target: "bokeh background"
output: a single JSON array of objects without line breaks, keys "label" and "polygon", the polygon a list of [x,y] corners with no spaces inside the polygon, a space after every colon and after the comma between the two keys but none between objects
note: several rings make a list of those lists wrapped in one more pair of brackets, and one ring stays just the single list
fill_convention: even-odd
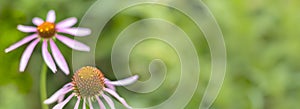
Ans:
[{"label": "bokeh background", "polygon": [[[300,15],[298,11],[300,8],[300,0],[294,0],[203,0],[215,17],[223,33],[226,45],[227,53],[227,71],[223,86],[215,102],[212,106],[213,109],[294,109],[299,108],[300,93],[300,82],[298,82],[300,75],[300,51],[299,53],[300,41]],[[39,84],[40,72],[43,62],[41,54],[40,43],[34,51],[25,72],[21,73],[18,71],[19,67],[20,58],[26,46],[25,45],[9,53],[5,54],[4,49],[28,35],[17,30],[17,24],[32,25],[31,21],[33,17],[38,17],[45,18],[48,11],[53,8],[56,11],[57,21],[74,16],[80,20],[85,13],[95,0],[4,0],[0,0],[0,52],[0,84],[0,109],[40,109]],[[98,69],[99,67],[108,79],[115,80],[115,76],[112,69],[111,62],[111,51],[113,43],[119,33],[130,24],[141,19],[153,17],[167,19],[180,27],[189,35],[197,50],[201,67],[199,81],[197,89],[192,99],[186,107],[188,109],[193,109],[198,108],[210,76],[211,59],[208,45],[202,33],[192,21],[186,16],[176,10],[166,7],[154,5],[141,5],[124,10],[113,18],[106,26],[97,44],[96,57],[96,62]],[[133,73],[141,76],[140,81],[143,81],[150,77],[148,69],[149,63],[154,59],[159,58],[163,60],[167,67],[167,79],[159,89],[147,94],[140,94],[130,91],[123,87],[118,87],[117,89],[120,95],[126,99],[131,106],[143,107],[155,105],[160,103],[168,98],[174,91],[178,82],[181,73],[189,73],[187,72],[180,72],[180,62],[174,49],[167,44],[157,40],[147,40],[137,45],[133,50],[130,57],[130,68]],[[67,76],[60,71],[54,74],[48,69],[47,78],[47,85],[48,97],[52,94],[67,82],[71,81],[72,74]],[[58,45],[68,62],[71,67],[72,50],[59,42]],[[66,109],[73,108],[75,100],[67,105]],[[115,99],[114,101],[118,108],[124,108]]]}]

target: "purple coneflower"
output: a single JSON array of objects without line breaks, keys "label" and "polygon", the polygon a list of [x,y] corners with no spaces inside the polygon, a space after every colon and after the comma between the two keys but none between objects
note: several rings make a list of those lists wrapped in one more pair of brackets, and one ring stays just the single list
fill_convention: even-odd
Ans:
[{"label": "purple coneflower", "polygon": [[23,32],[29,33],[33,33],[33,34],[26,37],[20,41],[12,45],[6,49],[5,50],[6,53],[11,51],[31,41],[32,41],[26,49],[23,54],[21,58],[20,66],[19,68],[20,72],[24,71],[27,65],[29,59],[35,47],[38,43],[38,42],[42,41],[42,55],[44,60],[47,65],[54,73],[57,71],[56,66],[52,58],[52,57],[48,51],[48,41],[50,42],[50,46],[52,53],[53,57],[57,64],[64,73],[68,75],[69,73],[69,69],[64,57],[61,53],[54,41],[57,39],[69,47],[76,50],[83,51],[89,51],[90,49],[88,46],[75,40],[69,38],[65,36],[56,33],[61,33],[70,34],[74,36],[86,36],[90,34],[91,32],[89,28],[72,27],[77,21],[78,20],[74,17],[68,18],[56,24],[55,25],[56,14],[55,16],[55,11],[51,10],[50,10],[47,15],[46,21],[44,21],[40,18],[36,17],[32,20],[33,24],[37,26],[38,27],[19,25],[18,24],[17,29]]},{"label": "purple coneflower", "polygon": [[[90,109],[93,109],[92,102],[92,101],[96,99],[101,109],[105,109],[105,106],[102,101],[100,97],[101,97],[107,102],[111,109],[115,109],[114,104],[111,98],[106,95],[106,93],[110,94],[111,95],[121,102],[126,108],[131,108],[122,97],[119,96],[115,90],[115,86],[121,86],[128,85],[134,82],[138,79],[137,75],[122,80],[116,81],[110,81],[104,77],[104,76],[101,71],[94,67],[87,66],[80,69],[75,73],[73,77],[72,82],[68,83],[65,85],[51,96],[51,97],[44,101],[45,104],[49,104],[53,103],[57,101],[59,103],[52,108],[55,109],[61,109],[70,101],[72,97],[77,97],[77,101],[75,105],[74,109],[78,109],[81,100],[83,100],[83,109],[86,109],[86,101],[88,104]],[[64,97],[67,93],[72,91],[72,92],[65,100]]]}]

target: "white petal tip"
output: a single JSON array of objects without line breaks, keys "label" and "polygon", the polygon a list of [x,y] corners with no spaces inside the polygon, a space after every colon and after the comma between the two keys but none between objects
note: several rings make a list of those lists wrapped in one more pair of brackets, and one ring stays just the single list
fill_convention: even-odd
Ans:
[{"label": "white petal tip", "polygon": [[134,79],[138,79],[140,77],[138,75],[134,75],[133,77]]},{"label": "white petal tip", "polygon": [[85,50],[84,48],[84,51],[89,52],[90,50],[90,48],[88,46]]},{"label": "white petal tip", "polygon": [[85,36],[87,36],[91,34],[91,30],[89,29],[88,28]]},{"label": "white petal tip", "polygon": [[49,10],[48,13],[55,14],[55,11],[53,10]]},{"label": "white petal tip", "polygon": [[22,29],[22,25],[17,25],[17,29],[20,30],[21,27]]},{"label": "white petal tip", "polygon": [[20,68],[19,70],[20,72],[24,72],[25,69],[24,68]]},{"label": "white petal tip", "polygon": [[75,17],[70,17],[70,20],[73,20],[77,22],[77,18]]},{"label": "white petal tip", "polygon": [[63,72],[67,75],[69,75],[69,70],[68,72]]},{"label": "white petal tip", "polygon": [[87,36],[91,34],[91,30],[88,28],[78,28],[75,32],[75,36],[83,36],[81,37],[86,36]]},{"label": "white petal tip", "polygon": [[90,51],[90,47],[86,46],[84,47],[79,47],[82,49],[78,51],[82,51],[89,52]]},{"label": "white petal tip", "polygon": [[18,26],[17,24],[17,29],[20,30],[25,26],[19,24]]},{"label": "white petal tip", "polygon": [[54,100],[56,99],[52,99],[51,98],[44,100],[44,102],[42,103],[47,104],[51,104],[57,101]]},{"label": "white petal tip", "polygon": [[46,100],[42,103],[46,104],[50,104],[53,103],[48,101],[48,100]]},{"label": "white petal tip", "polygon": [[54,10],[50,10],[50,12],[49,10],[47,16],[46,21],[51,22],[53,22],[51,23],[55,22],[56,17],[55,12]]},{"label": "white petal tip", "polygon": [[138,80],[139,76],[137,75],[135,75],[129,78],[133,81],[133,82]]},{"label": "white petal tip", "polygon": [[57,71],[56,69],[51,71],[54,73],[58,72]]},{"label": "white petal tip", "polygon": [[6,48],[4,52],[6,53],[11,52],[7,49]]},{"label": "white petal tip", "polygon": [[91,49],[87,46],[83,46],[83,47],[72,48],[79,51],[89,52],[90,50]]},{"label": "white petal tip", "polygon": [[56,105],[51,109],[62,109],[64,107],[60,104],[58,104]]}]

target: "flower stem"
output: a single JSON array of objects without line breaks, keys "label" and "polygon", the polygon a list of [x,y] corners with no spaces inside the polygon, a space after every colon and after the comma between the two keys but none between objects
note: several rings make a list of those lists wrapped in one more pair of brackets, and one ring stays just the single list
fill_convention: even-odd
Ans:
[{"label": "flower stem", "polygon": [[48,109],[48,105],[47,105],[43,103],[44,101],[44,99],[45,101],[47,97],[46,82],[47,68],[47,66],[44,62],[42,69],[41,68],[40,79],[40,91],[41,103],[42,109]]}]

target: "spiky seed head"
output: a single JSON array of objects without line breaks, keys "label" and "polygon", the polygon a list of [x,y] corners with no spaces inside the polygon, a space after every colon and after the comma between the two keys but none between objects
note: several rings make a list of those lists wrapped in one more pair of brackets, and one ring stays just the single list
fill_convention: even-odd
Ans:
[{"label": "spiky seed head", "polygon": [[88,66],[84,67],[83,67],[77,71],[74,75],[72,79],[72,82],[74,86],[74,92],[75,92],[77,96],[79,96],[83,98],[91,98],[100,94],[102,91],[104,87],[104,76],[100,70],[94,67]]}]

